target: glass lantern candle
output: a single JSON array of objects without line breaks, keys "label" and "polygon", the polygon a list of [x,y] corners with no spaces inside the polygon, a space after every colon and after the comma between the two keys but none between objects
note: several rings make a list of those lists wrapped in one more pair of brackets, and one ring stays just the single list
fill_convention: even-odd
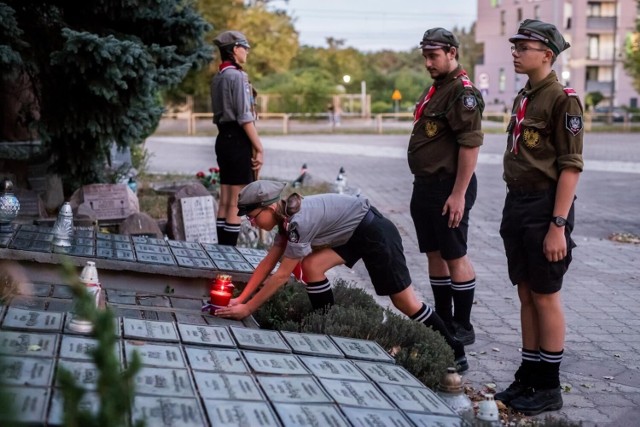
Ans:
[{"label": "glass lantern candle", "polygon": [[231,280],[231,275],[225,274],[218,274],[214,280],[212,280],[210,287],[210,304],[214,306],[213,311],[217,308],[228,306],[231,299],[234,287]]}]

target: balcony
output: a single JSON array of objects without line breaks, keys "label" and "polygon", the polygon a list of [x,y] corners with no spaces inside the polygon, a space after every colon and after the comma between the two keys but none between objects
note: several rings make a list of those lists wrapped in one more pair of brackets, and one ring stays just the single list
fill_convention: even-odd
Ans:
[{"label": "balcony", "polygon": [[613,32],[616,25],[616,17],[606,17],[592,16],[587,18],[587,30],[591,31],[608,32],[606,31]]},{"label": "balcony", "polygon": [[600,92],[605,96],[611,93],[612,87],[613,82],[609,81],[605,81],[587,80],[586,85],[586,93],[593,92]]}]

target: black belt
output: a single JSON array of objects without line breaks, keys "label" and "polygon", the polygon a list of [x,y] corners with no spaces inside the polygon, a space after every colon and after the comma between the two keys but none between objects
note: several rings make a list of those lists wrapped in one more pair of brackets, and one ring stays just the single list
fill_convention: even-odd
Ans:
[{"label": "black belt", "polygon": [[546,192],[555,187],[553,187],[551,182],[546,181],[524,185],[520,185],[508,184],[507,186],[508,192],[517,195],[526,195]]},{"label": "black belt", "polygon": [[415,183],[424,184],[430,184],[444,181],[456,178],[454,174],[442,173],[437,174],[429,175],[419,175],[415,176],[414,181]]},{"label": "black belt", "polygon": [[359,224],[354,232],[355,233],[356,233],[367,226],[373,221],[376,216],[381,216],[381,215],[377,210],[375,207],[370,207],[370,208],[365,215]]}]

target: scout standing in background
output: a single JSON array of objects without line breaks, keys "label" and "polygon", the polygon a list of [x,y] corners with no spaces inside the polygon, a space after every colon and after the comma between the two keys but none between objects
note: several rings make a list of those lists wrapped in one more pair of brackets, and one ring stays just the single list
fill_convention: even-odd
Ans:
[{"label": "scout standing in background", "polygon": [[583,168],[582,150],[583,144],[583,112],[581,104],[574,90],[562,87],[551,67],[559,54],[570,46],[554,25],[535,20],[526,19],[520,26],[517,34],[509,39],[516,73],[527,75],[529,80],[514,101],[506,151],[504,157],[504,178],[508,188],[500,231],[506,251],[510,279],[517,288],[521,304],[522,362],[515,375],[515,381],[505,390],[495,395],[496,399],[527,415],[534,415],[544,411],[560,409],[563,405],[559,377],[559,369],[563,354],[565,337],[565,321],[560,292],[564,275],[572,259],[571,250],[576,246],[570,236],[574,225],[574,201],[579,175]]},{"label": "scout standing in background", "polygon": [[218,165],[220,169],[220,193],[216,225],[219,244],[235,246],[239,235],[241,220],[237,213],[237,201],[239,192],[243,187],[256,179],[263,162],[263,148],[255,126],[256,115],[254,110],[255,96],[247,75],[241,68],[246,62],[250,46],[244,35],[237,31],[225,31],[216,37],[214,42],[219,49],[222,61],[219,67],[219,71],[211,81],[211,97],[214,116],[213,120],[219,129],[215,147]]},{"label": "scout standing in background", "polygon": [[470,318],[475,288],[475,272],[467,254],[467,239],[470,211],[476,199],[477,183],[474,171],[477,163],[479,148],[482,144],[481,119],[484,104],[481,94],[473,85],[458,62],[459,41],[454,34],[442,28],[434,28],[426,31],[420,44],[427,69],[434,81],[432,86],[423,95],[416,106],[414,124],[408,147],[408,163],[414,178],[411,206],[411,215],[415,226],[420,251],[427,254],[430,281],[434,296],[436,313],[440,316],[457,339],[466,346],[475,342],[475,334]]}]

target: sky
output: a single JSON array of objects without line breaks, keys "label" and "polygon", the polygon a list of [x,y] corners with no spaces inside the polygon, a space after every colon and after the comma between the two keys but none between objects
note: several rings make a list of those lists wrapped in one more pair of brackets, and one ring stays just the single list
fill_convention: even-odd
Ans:
[{"label": "sky", "polygon": [[272,0],[270,7],[284,10],[294,18],[294,26],[299,33],[301,45],[309,45],[319,47],[326,47],[326,37],[332,37],[345,40],[345,46],[352,47],[362,51],[373,51],[385,49],[406,51],[417,47],[425,30],[434,27],[443,27],[449,29],[455,26],[468,29],[475,20],[477,13],[477,0],[287,0]]}]

